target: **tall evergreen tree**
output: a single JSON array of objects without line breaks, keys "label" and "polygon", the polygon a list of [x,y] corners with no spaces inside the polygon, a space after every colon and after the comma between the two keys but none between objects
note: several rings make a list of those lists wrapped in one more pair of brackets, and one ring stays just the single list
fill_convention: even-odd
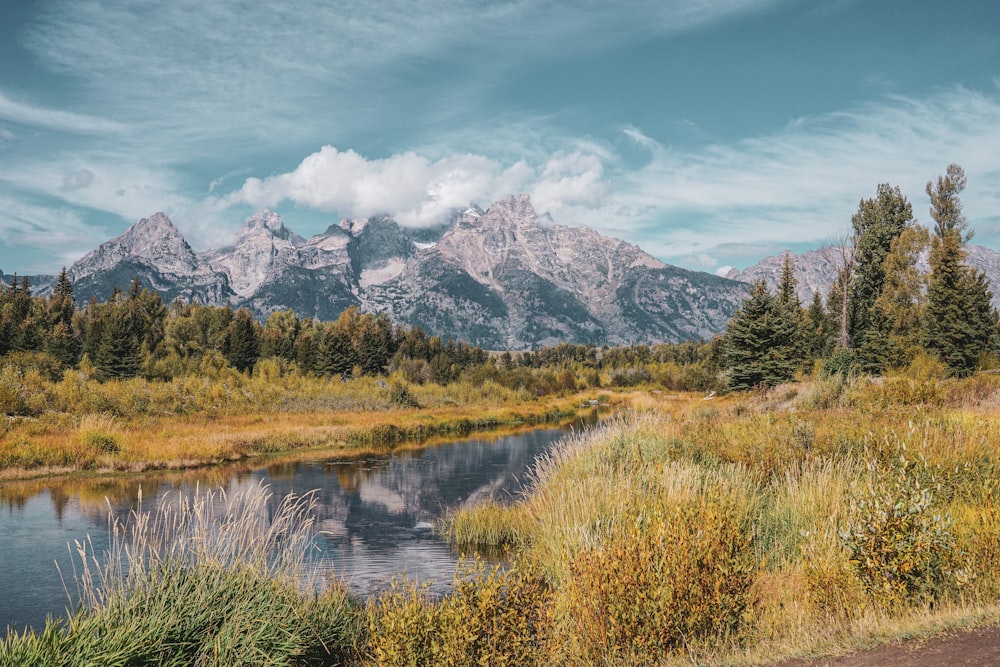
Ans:
[{"label": "tall evergreen tree", "polygon": [[65,267],[63,267],[56,281],[53,291],[46,304],[47,331],[45,335],[44,348],[66,366],[73,366],[78,360],[83,343],[74,327],[75,304],[73,297],[73,288]]},{"label": "tall evergreen tree", "polygon": [[63,267],[57,279],[51,296],[47,305],[49,326],[53,326],[64,322],[67,326],[71,325],[75,309],[72,284],[69,278],[65,267]]},{"label": "tall evergreen tree", "polygon": [[357,357],[357,362],[365,374],[374,375],[382,373],[392,356],[395,339],[393,335],[391,322],[385,314],[381,314],[377,317],[367,314],[357,318],[354,324],[354,328],[352,338],[354,350]]},{"label": "tall evergreen tree", "polygon": [[282,310],[274,313],[267,319],[261,335],[261,357],[276,356],[290,361],[295,359],[294,347],[302,326],[301,319],[291,310]]},{"label": "tall evergreen tree", "polygon": [[853,271],[848,288],[848,335],[851,346],[860,347],[862,340],[869,337],[867,330],[872,327],[872,308],[882,288],[885,278],[883,263],[890,250],[892,242],[913,220],[912,207],[898,188],[885,184],[879,184],[875,199],[862,199],[858,210],[852,218]]},{"label": "tall evergreen tree", "polygon": [[244,372],[252,369],[260,356],[260,341],[259,326],[248,309],[240,308],[234,315],[226,333],[225,355],[230,364],[237,369]]},{"label": "tall evergreen tree", "polygon": [[800,330],[789,317],[786,309],[775,296],[770,293],[763,281],[757,281],[752,287],[750,296],[743,302],[730,322],[722,341],[721,366],[728,371],[730,388],[738,390],[762,386],[773,386],[792,379],[798,362],[797,352]]},{"label": "tall evergreen tree", "polygon": [[77,363],[81,347],[79,339],[75,336],[70,325],[60,321],[50,328],[45,337],[44,349],[66,367],[72,366]]},{"label": "tall evergreen tree", "polygon": [[358,361],[355,352],[351,339],[347,333],[333,324],[327,324],[323,328],[319,338],[317,351],[316,370],[321,373],[329,375],[341,375],[351,370]]},{"label": "tall evergreen tree", "polygon": [[794,336],[788,353],[794,361],[797,367],[802,367],[806,365],[808,354],[806,348],[806,336],[804,312],[797,291],[798,279],[796,278],[790,252],[786,252],[778,282],[775,296],[778,306],[788,320],[790,328],[794,331]]},{"label": "tall evergreen tree", "polygon": [[314,325],[310,323],[308,326],[304,326],[295,343],[295,360],[300,373],[317,372],[317,347],[316,340],[318,333]]},{"label": "tall evergreen tree", "polygon": [[818,359],[828,354],[832,346],[833,334],[833,326],[823,302],[820,292],[816,291],[803,319],[804,333],[804,342],[807,355],[810,360]]},{"label": "tall evergreen tree", "polygon": [[134,377],[142,366],[142,316],[136,302],[131,299],[119,300],[105,305],[100,314],[99,325],[92,331],[98,337],[95,341],[93,363],[99,380]]},{"label": "tall evergreen tree", "polygon": [[926,325],[923,338],[925,347],[935,352],[954,374],[967,375],[974,370],[978,361],[986,353],[996,353],[998,346],[998,315],[990,304],[991,298],[984,275],[964,265],[965,252],[964,243],[972,235],[965,232],[967,226],[959,196],[966,184],[965,173],[959,165],[951,164],[943,177],[939,176],[936,183],[928,182],[926,190],[931,200],[931,215],[935,222],[930,258],[931,269],[927,292]]}]

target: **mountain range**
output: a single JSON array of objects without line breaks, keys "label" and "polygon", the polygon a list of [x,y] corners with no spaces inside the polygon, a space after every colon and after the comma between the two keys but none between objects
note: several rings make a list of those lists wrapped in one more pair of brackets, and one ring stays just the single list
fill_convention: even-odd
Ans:
[{"label": "mountain range", "polygon": [[495,202],[486,211],[474,206],[455,215],[448,224],[429,229],[410,229],[385,216],[343,221],[308,240],[291,231],[276,213],[265,210],[247,219],[233,245],[196,253],[163,212],[139,220],[119,236],[102,244],[68,268],[77,302],[107,299],[115,288],[126,289],[134,277],[169,301],[178,298],[207,304],[247,306],[262,320],[277,310],[291,309],[301,316],[330,321],[352,304],[366,312],[384,312],[397,322],[492,349],[527,349],[564,342],[604,344],[652,343],[707,338],[722,330],[748,291],[744,283],[668,265],[631,244],[601,235],[589,228],[558,225],[547,215],[537,215],[527,195],[517,195]]},{"label": "mountain range", "polygon": [[[762,277],[773,287],[778,281],[785,254],[769,257],[750,267],[723,277],[664,264],[634,245],[598,234],[589,228],[557,225],[548,214],[538,215],[526,194],[498,200],[485,210],[472,206],[436,228],[407,229],[388,216],[344,220],[307,240],[290,230],[276,212],[262,211],[247,219],[233,245],[196,253],[163,212],[138,220],[119,236],[100,245],[68,268],[78,303],[107,299],[115,289],[126,289],[134,278],[169,302],[178,298],[206,304],[246,306],[262,320],[278,310],[291,309],[301,316],[331,321],[349,306],[388,315],[395,321],[492,349],[528,349],[565,342],[615,345],[707,339],[723,330],[753,281]],[[838,247],[829,247],[792,256],[801,301],[807,305],[815,292],[827,294],[842,260]],[[1000,253],[970,244],[966,263],[985,272],[994,292],[994,305],[1000,308]],[[55,281],[52,276],[30,276],[35,294],[45,294]],[[927,270],[926,252],[919,262]],[[11,280],[0,271],[0,280]]]}]

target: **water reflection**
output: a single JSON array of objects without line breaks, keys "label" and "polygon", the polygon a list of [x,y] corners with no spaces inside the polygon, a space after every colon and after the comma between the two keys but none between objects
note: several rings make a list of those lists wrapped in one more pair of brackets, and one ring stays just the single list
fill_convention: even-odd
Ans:
[{"label": "water reflection", "polygon": [[566,431],[558,429],[538,429],[500,437],[475,438],[410,450],[352,458],[326,458],[316,453],[255,468],[247,464],[179,473],[130,477],[6,483],[0,490],[0,613],[0,627],[41,627],[47,614],[62,615],[70,600],[53,563],[57,561],[73,593],[72,560],[66,544],[90,538],[99,554],[107,547],[108,511],[124,521],[142,497],[142,509],[154,510],[165,497],[191,492],[197,487],[224,488],[230,494],[262,482],[271,486],[274,506],[287,494],[317,490],[321,568],[345,580],[358,594],[367,595],[381,587],[397,572],[423,580],[434,580],[439,591],[450,583],[456,559],[445,542],[428,528],[446,509],[473,503],[487,496],[509,498],[519,492],[522,477],[538,454],[548,450]]}]

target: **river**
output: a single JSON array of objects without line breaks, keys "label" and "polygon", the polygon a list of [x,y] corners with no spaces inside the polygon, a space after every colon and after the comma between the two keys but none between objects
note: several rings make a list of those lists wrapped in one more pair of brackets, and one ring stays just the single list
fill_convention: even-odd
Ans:
[{"label": "river", "polygon": [[[229,493],[261,483],[269,485],[275,504],[287,494],[316,490],[321,565],[345,580],[354,592],[363,597],[382,588],[397,572],[422,581],[434,581],[439,591],[450,585],[457,558],[444,540],[426,528],[449,509],[469,504],[487,496],[514,497],[521,488],[521,480],[537,455],[544,452],[566,433],[566,428],[542,428],[501,436],[481,436],[377,455],[330,458],[318,451],[271,463],[242,464],[155,475],[63,478],[5,483],[0,488],[0,627],[21,630],[28,626],[41,630],[47,615],[64,616],[76,597],[70,544],[90,538],[99,555],[108,545],[108,514],[125,519],[142,495],[142,509],[155,509],[164,497],[201,488],[225,488]],[[573,425],[578,428],[596,419],[596,414]]]}]

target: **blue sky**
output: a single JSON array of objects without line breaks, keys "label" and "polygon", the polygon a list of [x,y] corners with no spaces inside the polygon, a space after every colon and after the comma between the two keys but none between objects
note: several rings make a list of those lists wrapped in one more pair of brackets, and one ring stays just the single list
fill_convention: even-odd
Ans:
[{"label": "blue sky", "polygon": [[954,161],[965,167],[969,184],[962,201],[979,243],[1000,249],[1000,5],[991,2],[710,0],[497,2],[446,0],[342,0],[257,3],[233,0],[7,1],[0,5],[0,268],[7,273],[55,272],[141,217],[165,210],[197,251],[231,242],[245,218],[259,207],[273,207],[296,232],[308,237],[344,217],[389,213],[408,226],[430,225],[455,208],[525,191],[560,224],[582,224],[637,244],[667,262],[702,271],[749,264],[785,248],[812,249],[846,234],[860,198],[873,196],[880,181],[901,186],[921,223],[929,223],[924,185]]}]

